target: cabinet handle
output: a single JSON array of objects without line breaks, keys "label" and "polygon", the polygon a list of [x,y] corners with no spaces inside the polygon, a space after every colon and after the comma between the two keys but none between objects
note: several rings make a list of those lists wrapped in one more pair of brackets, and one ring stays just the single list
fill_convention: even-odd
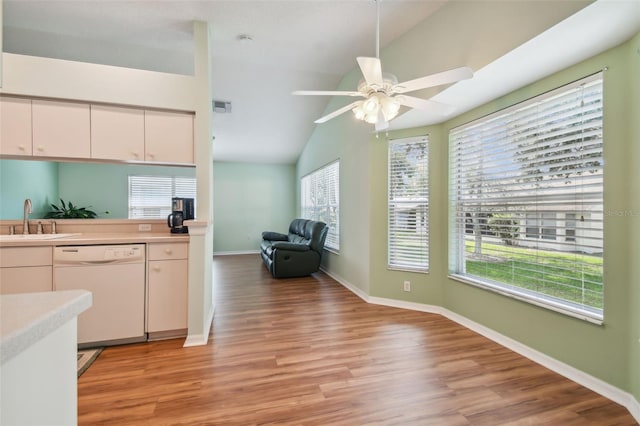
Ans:
[{"label": "cabinet handle", "polygon": [[42,152],[44,151],[44,147],[41,145],[40,144],[37,148],[37,151]]},{"label": "cabinet handle", "polygon": [[165,252],[166,254],[171,255],[173,253],[172,250],[173,249],[167,248],[166,247]]},{"label": "cabinet handle", "polygon": [[25,151],[26,147],[25,146],[21,144],[21,145],[18,146],[18,149],[21,151]]},{"label": "cabinet handle", "polygon": [[150,158],[149,159],[153,160],[155,157],[155,155],[151,153],[149,153],[146,155]]},{"label": "cabinet handle", "polygon": [[138,158],[139,157],[139,153],[135,151],[132,151],[131,153],[134,158]]},{"label": "cabinet handle", "polygon": [[152,268],[154,272],[160,272],[161,270],[160,266],[155,266]]}]

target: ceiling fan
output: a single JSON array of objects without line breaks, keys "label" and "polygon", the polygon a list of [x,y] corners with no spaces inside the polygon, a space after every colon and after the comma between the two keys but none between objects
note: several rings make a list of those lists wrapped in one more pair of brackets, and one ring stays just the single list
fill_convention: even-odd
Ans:
[{"label": "ceiling fan", "polygon": [[467,67],[462,67],[449,70],[400,83],[393,74],[383,73],[379,53],[380,4],[382,0],[375,0],[377,4],[376,43],[376,57],[358,57],[357,61],[364,78],[359,83],[356,91],[310,91],[306,90],[294,91],[293,95],[316,95],[361,97],[365,98],[353,102],[316,120],[315,123],[323,123],[350,110],[355,114],[356,118],[375,125],[375,131],[387,130],[390,121],[398,115],[401,106],[418,109],[436,111],[444,115],[448,115],[455,110],[452,106],[430,100],[404,95],[410,92],[451,83],[473,77],[473,71]]}]

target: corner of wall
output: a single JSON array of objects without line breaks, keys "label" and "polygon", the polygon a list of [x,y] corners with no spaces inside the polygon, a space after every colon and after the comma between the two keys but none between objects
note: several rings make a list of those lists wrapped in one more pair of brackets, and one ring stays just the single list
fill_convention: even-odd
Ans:
[{"label": "corner of wall", "polygon": [[[627,121],[630,127],[630,135],[629,144],[631,151],[629,169],[633,175],[630,179],[629,194],[632,205],[631,237],[630,259],[640,259],[640,196],[640,171],[637,166],[640,162],[640,123],[637,119],[640,115],[640,71],[640,32],[630,40],[628,48],[628,58],[629,62],[628,73],[629,93],[633,94],[629,98],[630,105],[627,111],[628,116]],[[631,263],[630,279],[635,285],[631,285],[631,294],[629,299],[630,323],[629,339],[630,343],[629,364],[629,372],[631,392],[635,398],[637,410],[635,415],[636,419],[640,419],[640,287],[636,284],[640,282],[640,265],[637,261]]]}]

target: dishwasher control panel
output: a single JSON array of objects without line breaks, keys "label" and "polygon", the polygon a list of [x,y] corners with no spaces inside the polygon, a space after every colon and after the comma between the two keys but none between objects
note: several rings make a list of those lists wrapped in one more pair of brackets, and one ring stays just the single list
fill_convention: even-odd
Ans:
[{"label": "dishwasher control panel", "polygon": [[92,264],[119,263],[143,263],[145,260],[145,244],[134,244],[132,245],[100,245],[78,246],[62,246],[54,248],[53,259],[54,265]]}]

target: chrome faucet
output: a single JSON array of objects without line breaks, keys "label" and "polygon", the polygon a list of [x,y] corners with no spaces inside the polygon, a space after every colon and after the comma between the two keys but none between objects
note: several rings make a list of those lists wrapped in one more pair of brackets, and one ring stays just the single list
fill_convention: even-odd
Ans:
[{"label": "chrome faucet", "polygon": [[30,199],[25,199],[24,206],[23,227],[23,234],[29,234],[28,215],[32,213],[32,204]]}]

